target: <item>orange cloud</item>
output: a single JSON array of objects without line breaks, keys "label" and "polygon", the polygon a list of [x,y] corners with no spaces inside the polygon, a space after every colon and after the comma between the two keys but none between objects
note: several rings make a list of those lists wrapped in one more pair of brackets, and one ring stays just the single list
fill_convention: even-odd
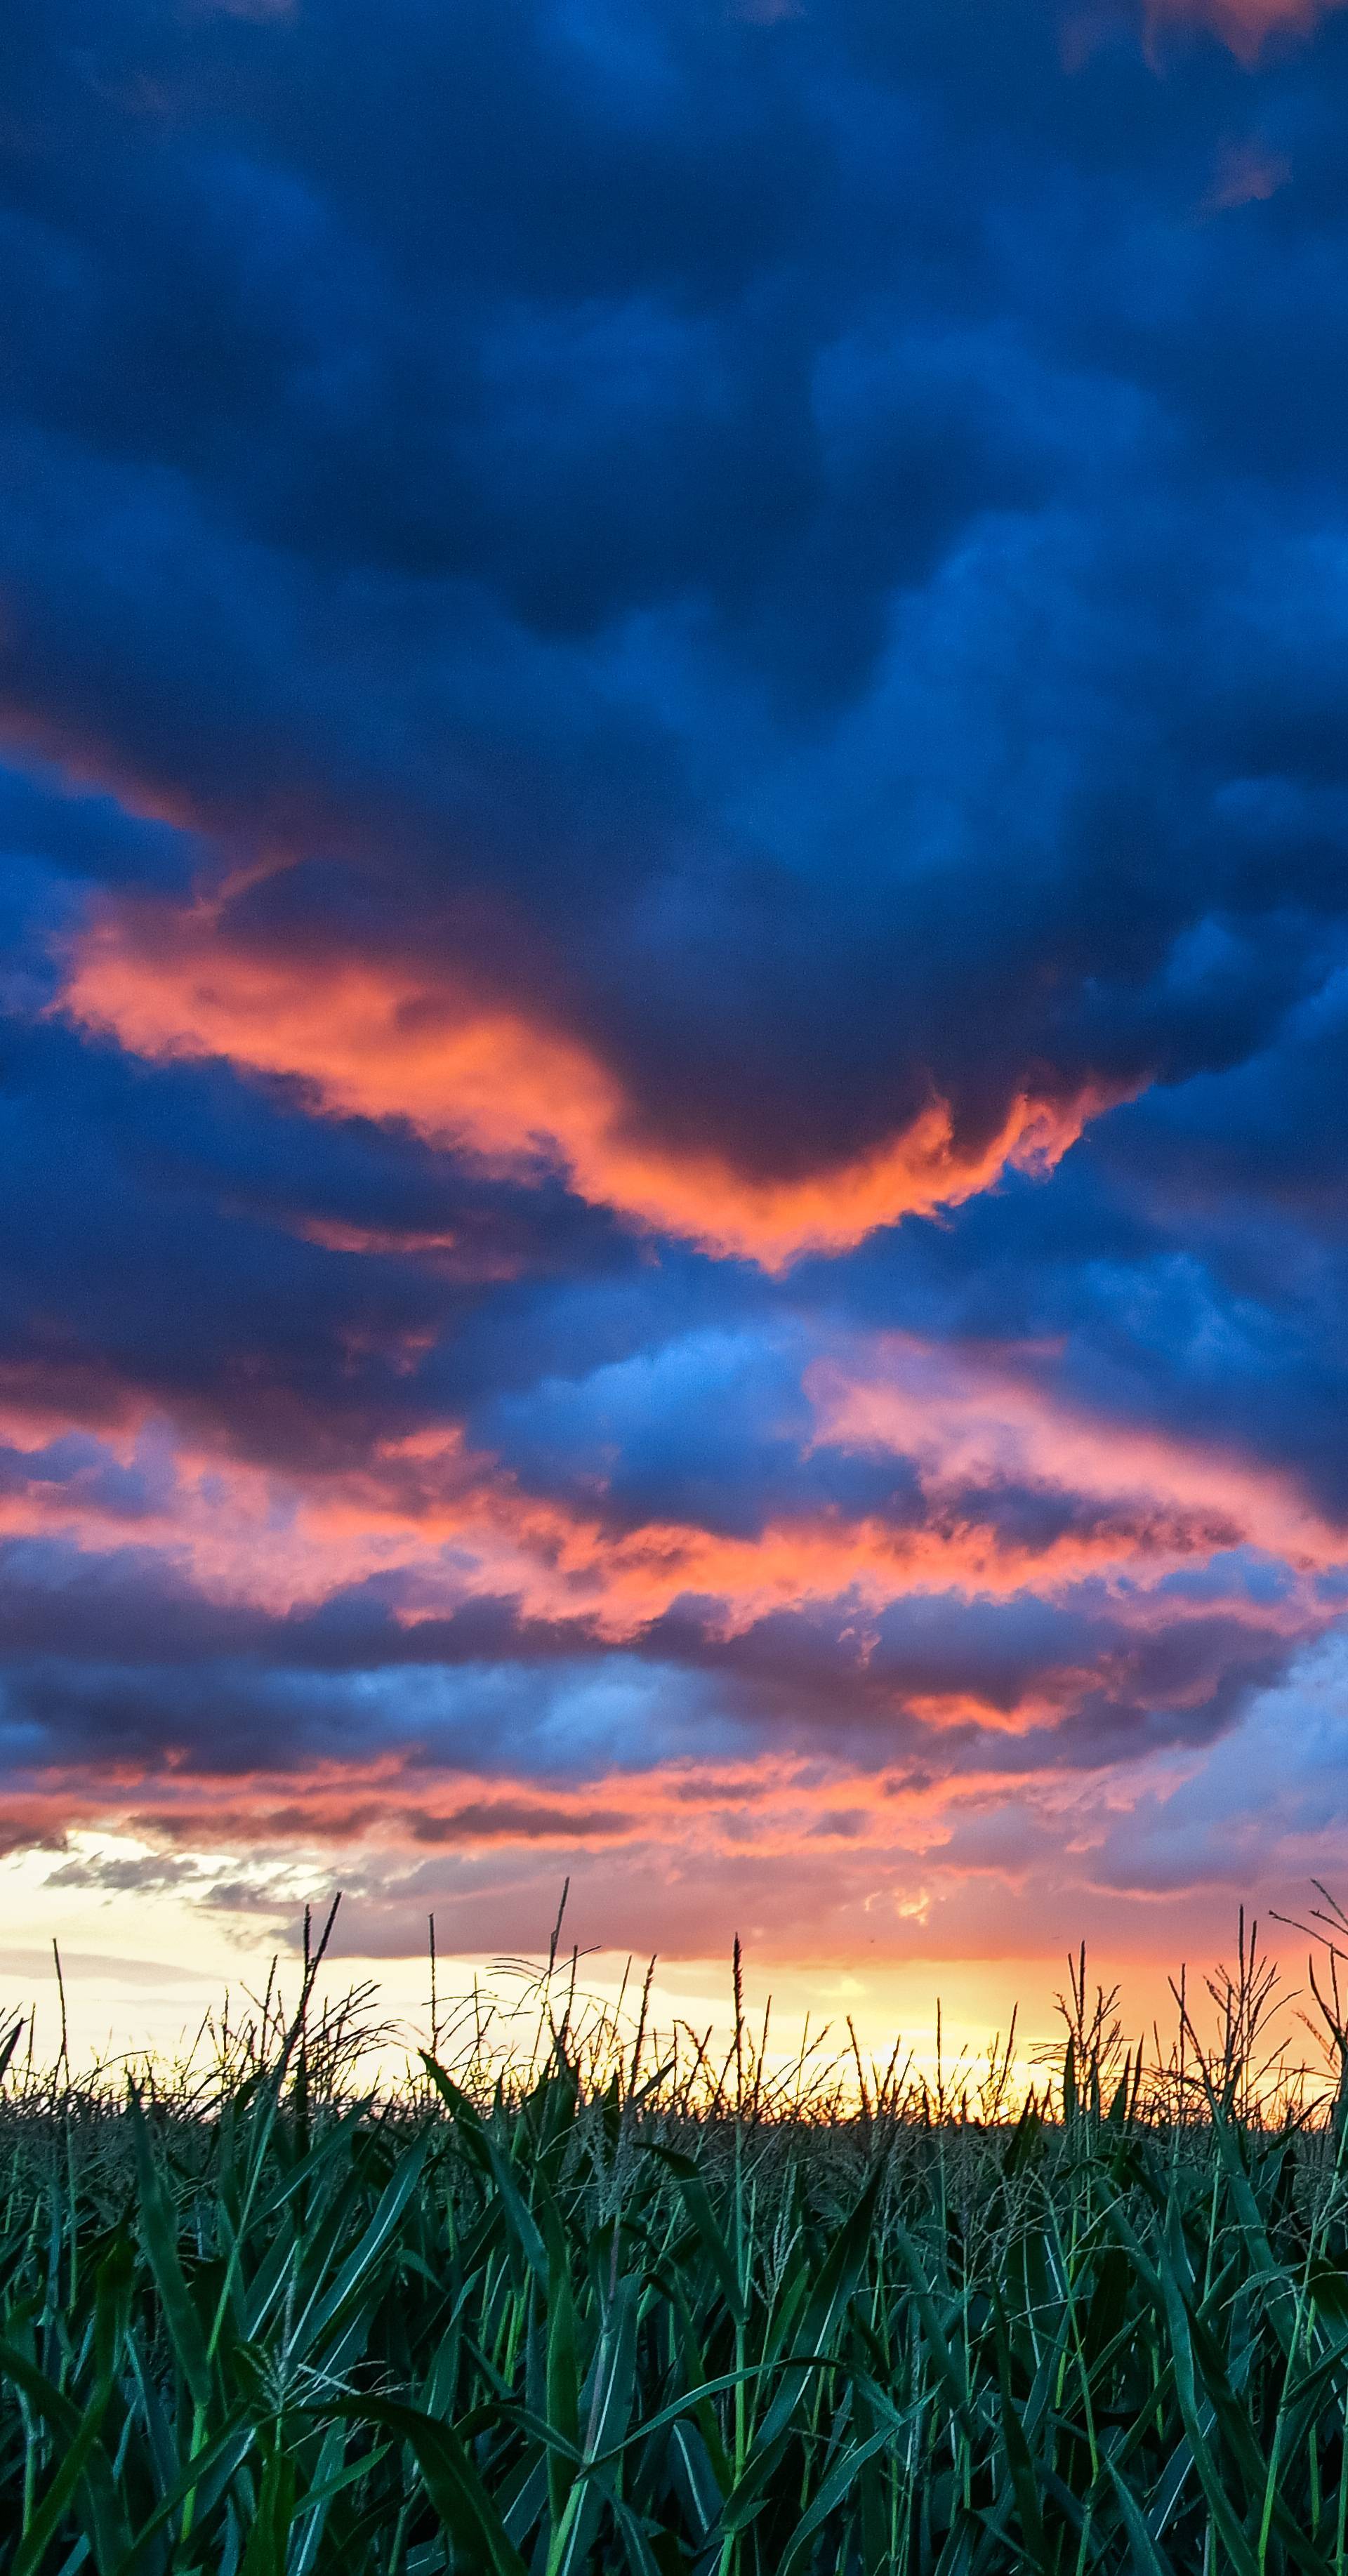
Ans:
[{"label": "orange cloud", "polygon": [[435,1847],[579,1843],[661,1845],[665,1852],[789,1858],[810,1841],[836,1839],[856,1849],[925,1856],[940,1852],[960,1819],[1019,1783],[1040,1810],[1094,1819],[1130,1809],[1137,1797],[1172,1788],[1187,1766],[1139,1763],[1127,1784],[1060,1779],[1039,1770],[1024,1780],[1007,1766],[914,1783],[899,1772],[765,1754],[751,1767],[720,1760],[667,1762],[643,1771],[602,1772],[574,1790],[511,1773],[430,1771],[388,1755],[261,1774],[150,1769],[124,1764],[45,1770],[13,1805],[14,1841],[46,1844],[90,1825],[205,1854],[277,1844],[291,1848],[338,1845],[407,1853]]},{"label": "orange cloud", "polygon": [[[897,1774],[768,1758],[749,1769],[720,1761],[599,1777],[580,1791],[544,1791],[527,1778],[428,1775],[384,1760],[262,1776],[49,1772],[7,1813],[0,1852],[47,1847],[50,1891],[135,1888],[139,1858],[152,1889],[174,1868],[184,1930],[201,1908],[239,1930],[248,1920],[291,1921],[304,1895],[346,1889],[338,1951],[424,1957],[427,1912],[435,1910],[442,1955],[545,1943],[565,1873],[577,1939],[623,1952],[636,1940],[672,1960],[725,1955],[735,1931],[746,1935],[754,1965],[835,1961],[854,1977],[906,1959],[979,1961],[1056,1951],[1067,1930],[1106,1937],[1112,1957],[1161,1954],[1167,1964],[1225,1931],[1231,1888],[1198,1878],[1195,1888],[1118,1888],[1110,1860],[1110,1840],[1139,1802],[1166,1804],[1204,1765],[1196,1756],[1138,1763],[1127,1779],[993,1773],[915,1786]],[[1275,1854],[1299,1875],[1324,1860],[1278,1841]],[[894,1990],[886,1977],[884,2010],[894,2014]]]},{"label": "orange cloud", "polygon": [[[335,1591],[382,1573],[399,1575],[405,1627],[448,1615],[469,1599],[509,1597],[529,1619],[583,1622],[610,1645],[630,1643],[684,1595],[716,1603],[715,1628],[729,1638],[776,1610],[849,1598],[865,1616],[908,1594],[960,1592],[1004,1599],[1026,1588],[1057,1590],[1089,1574],[1128,1577],[1134,1623],[1144,1622],[1146,1589],[1178,1565],[1268,1534],[1270,1497],[1256,1479],[1219,1509],[1211,1477],[1193,1469],[1194,1492],[1137,1496],[1126,1489],[1137,1460],[1122,1456],[1111,1486],[1108,1447],[1078,1425],[1074,1488],[1096,1495],[1099,1508],[1032,1545],[999,1528],[994,1507],[960,1490],[961,1473],[989,1455],[968,1427],[931,1420],[913,1446],[929,1513],[911,1528],[835,1513],[778,1517],[752,1537],[723,1536],[686,1523],[654,1522],[618,1535],[591,1511],[525,1492],[488,1456],[471,1454],[452,1430],[387,1444],[368,1466],[290,1478],[194,1443],[175,1449],[171,1490],[131,1522],[91,1484],[24,1482],[0,1499],[0,1534],[56,1534],[96,1553],[132,1540],[155,1549],[206,1597],[282,1615],[314,1609]],[[870,1447],[905,1435],[855,1389],[843,1398],[828,1436]],[[1048,1476],[1051,1428],[1039,1437],[1032,1480],[1044,1491],[1066,1492],[1067,1449]],[[1301,1561],[1328,1562],[1336,1555],[1332,1534],[1297,1516]],[[101,1437],[104,1454],[128,1468],[136,1457],[135,1427]],[[18,1454],[37,1448],[30,1425],[0,1422],[0,1434]],[[1304,1627],[1308,1608],[1297,1590],[1275,1612]],[[825,1407],[837,1401],[835,1379],[822,1372],[817,1385]],[[1169,1461],[1171,1485],[1186,1482],[1182,1462]],[[1279,1495],[1277,1527],[1294,1526]]]},{"label": "orange cloud", "polygon": [[1109,1098],[1089,1085],[1068,1102],[1026,1091],[1013,1098],[999,1132],[976,1148],[957,1144],[950,1106],[934,1096],[901,1133],[847,1163],[796,1181],[748,1177],[714,1154],[679,1153],[638,1135],[616,1080],[592,1053],[566,1034],[404,971],[346,961],[298,964],[245,951],[222,936],[210,911],[170,913],[142,908],[106,909],[73,954],[62,1005],[75,1018],[145,1057],[220,1056],[253,1071],[303,1079],[329,1111],[405,1120],[430,1140],[469,1154],[502,1176],[558,1163],[578,1195],[637,1224],[681,1236],[717,1254],[752,1258],[773,1270],[808,1252],[848,1249],[877,1227],[960,1203],[993,1183],[1005,1169],[1048,1170]]}]

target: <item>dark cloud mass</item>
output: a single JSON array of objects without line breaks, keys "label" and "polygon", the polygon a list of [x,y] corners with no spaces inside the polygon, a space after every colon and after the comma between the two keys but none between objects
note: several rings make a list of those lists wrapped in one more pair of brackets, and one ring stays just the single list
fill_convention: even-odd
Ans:
[{"label": "dark cloud mass", "polygon": [[[396,1949],[435,1891],[468,1947],[574,1851],[605,1939],[721,1937],[716,1870],[789,1948],[795,1870],[831,1952],[863,1939],[982,1938],[989,1882],[1017,1887],[1047,1925],[1065,1887],[1115,1907],[1340,1847],[1343,1748],[1324,1714],[1348,1567],[1345,1088],[1348,1059],[1347,17],[1273,3],[1091,18],[1035,0],[751,11],[679,0],[230,7],[19,0],[0,31],[0,848],[0,1741],[8,1849],[137,1818],[150,1852],[66,1856],[59,1884],[114,1893],[197,1886],[187,1848],[359,1845],[370,1946]],[[1270,1822],[1238,1809],[1239,1744]],[[1301,1748],[1272,1796],[1274,1731]],[[1074,1840],[1052,1818],[1098,1797]]]}]

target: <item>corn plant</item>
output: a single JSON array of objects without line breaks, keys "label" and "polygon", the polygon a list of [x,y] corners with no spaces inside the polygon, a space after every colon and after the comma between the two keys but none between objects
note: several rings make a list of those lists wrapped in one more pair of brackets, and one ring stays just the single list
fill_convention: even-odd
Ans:
[{"label": "corn plant", "polygon": [[[1217,2047],[1203,2049],[1181,1997],[1180,2055],[1146,2065],[1075,1970],[1056,2070],[1011,2116],[1005,2078],[980,2100],[856,2061],[847,2093],[782,2095],[741,2015],[729,2060],[643,2049],[598,2065],[569,1996],[525,2066],[487,2068],[477,2007],[467,2047],[428,2050],[403,2088],[362,2093],[349,2082],[360,2012],[314,2014],[312,1958],[288,2023],[272,1999],[202,2090],[139,2070],[124,2088],[15,2080],[23,2055],[11,2033],[0,2225],[0,2570],[15,2576],[535,2576],[953,2576],[1005,2570],[1344,2574],[1348,2541],[1348,2085],[1314,2097],[1254,2098],[1264,1967],[1243,1939]],[[1337,1991],[1320,1981],[1333,2040]]]}]

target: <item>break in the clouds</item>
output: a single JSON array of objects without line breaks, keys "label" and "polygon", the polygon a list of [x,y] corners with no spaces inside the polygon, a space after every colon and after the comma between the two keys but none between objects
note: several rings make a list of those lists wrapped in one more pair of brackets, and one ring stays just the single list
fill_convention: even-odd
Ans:
[{"label": "break in the clouds", "polygon": [[706,1952],[739,1928],[793,1956],[1034,1946],[1091,1923],[1149,1943],[1161,1917],[1348,1857],[1335,1693],[1348,1601],[1345,1081],[1348,1077],[1347,15],[1276,0],[1085,10],[1033,1],[743,10],[662,0],[253,8],[42,0],[3,33],[0,1065],[0,1747],[5,1847],[49,1846],[70,1887],[183,1887],[238,1908],[260,1853],[347,1883],[364,1948],[416,1946],[429,1907],[464,1950],[535,1939],[569,1871],[588,1938]]}]

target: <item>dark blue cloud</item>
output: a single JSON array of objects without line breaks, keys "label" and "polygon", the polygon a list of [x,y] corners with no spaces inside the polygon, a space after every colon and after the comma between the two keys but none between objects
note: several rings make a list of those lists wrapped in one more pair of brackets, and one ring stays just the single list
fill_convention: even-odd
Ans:
[{"label": "dark blue cloud", "polygon": [[[305,863],[232,907],[239,934],[303,949],[351,938],[449,956],[559,1007],[623,1078],[640,1123],[676,1142],[713,1135],[747,1170],[794,1171],[873,1142],[938,1086],[977,1139],[1031,1074],[1051,1096],[1238,1060],[1316,976],[1340,901],[1335,834],[1253,830],[1238,795],[1263,781],[1339,784],[1338,481],[1322,430],[1342,361],[1326,127],[1301,64],[1256,85],[1211,47],[1157,77],[1119,47],[1067,76],[1047,7],[1008,8],[990,85],[986,33],[922,11],[882,30],[862,8],[771,30],[653,6],[624,30],[539,4],[522,13],[390,11],[375,43],[359,10],[255,23],[66,8],[15,50],[23,145],[10,154],[12,710],[36,740],[76,737],[237,841],[282,838]],[[1265,204],[1204,215],[1214,165],[1232,133],[1266,129],[1291,158],[1288,187]],[[1343,43],[1331,27],[1316,52],[1316,81],[1335,80]],[[1200,951],[1215,923],[1230,952],[1209,972]]]},{"label": "dark blue cloud", "polygon": [[548,1187],[529,1192],[463,1174],[419,1144],[354,1121],[338,1126],[308,1118],[282,1087],[262,1099],[222,1067],[136,1067],[114,1051],[81,1046],[64,1029],[21,1019],[0,1036],[0,1133],[9,1183],[0,1212],[0,1317],[6,1382],[16,1395],[27,1384],[39,1409],[47,1397],[162,1404],[251,1455],[311,1463],[437,1411],[435,1347],[498,1283],[541,1273],[554,1281],[631,1263],[603,1220]]}]

